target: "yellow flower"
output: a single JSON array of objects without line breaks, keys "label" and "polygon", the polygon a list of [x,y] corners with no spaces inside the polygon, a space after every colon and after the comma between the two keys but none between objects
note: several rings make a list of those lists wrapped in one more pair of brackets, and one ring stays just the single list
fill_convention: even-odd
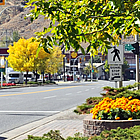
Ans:
[{"label": "yellow flower", "polygon": [[128,98],[129,100],[132,99],[132,96],[129,96]]},{"label": "yellow flower", "polygon": [[128,120],[132,120],[132,118],[128,118]]},{"label": "yellow flower", "polygon": [[99,120],[101,120],[101,117],[99,117]]}]

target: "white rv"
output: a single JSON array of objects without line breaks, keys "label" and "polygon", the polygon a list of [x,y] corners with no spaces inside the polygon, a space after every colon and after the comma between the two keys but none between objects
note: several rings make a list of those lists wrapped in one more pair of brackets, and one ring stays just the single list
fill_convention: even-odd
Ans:
[{"label": "white rv", "polygon": [[6,68],[6,83],[18,83],[22,84],[23,82],[23,73],[21,72],[15,71],[11,68]]},{"label": "white rv", "polygon": [[26,79],[26,74],[27,76],[27,81],[35,81],[35,76],[33,72],[28,72],[28,76],[26,72],[22,73],[24,74],[24,82]]}]

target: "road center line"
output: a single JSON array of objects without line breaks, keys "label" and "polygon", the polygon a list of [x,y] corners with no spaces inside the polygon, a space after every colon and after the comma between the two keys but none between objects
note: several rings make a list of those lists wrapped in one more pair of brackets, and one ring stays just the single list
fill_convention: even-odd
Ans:
[{"label": "road center line", "polygon": [[0,95],[0,97],[9,96],[21,95],[30,94],[38,93],[45,92],[58,90],[71,88],[76,87],[82,86],[80,85],[77,86],[72,86],[60,88],[52,89],[41,91],[30,92],[24,93],[20,93],[10,94],[6,94]]},{"label": "road center line", "polygon": [[[76,86],[72,86],[59,88],[46,90],[42,91],[29,92],[23,93],[7,94],[0,95],[0,97],[11,96],[21,95],[32,94],[37,93],[46,92],[58,90],[72,88],[81,86],[83,85],[80,85]],[[97,83],[93,83],[91,84],[85,84],[88,85],[92,85]]]}]

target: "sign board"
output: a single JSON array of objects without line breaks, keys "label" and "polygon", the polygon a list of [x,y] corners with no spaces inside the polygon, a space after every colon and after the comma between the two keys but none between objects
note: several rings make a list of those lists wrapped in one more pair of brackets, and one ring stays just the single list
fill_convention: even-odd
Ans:
[{"label": "sign board", "polygon": [[70,71],[78,71],[78,67],[70,67]]},{"label": "sign board", "polygon": [[108,49],[108,64],[123,64],[124,58],[124,45],[120,45],[118,46],[114,46],[110,49]]},{"label": "sign board", "polygon": [[122,66],[120,65],[110,65],[110,81],[122,81]]},{"label": "sign board", "polygon": [[5,5],[5,0],[0,0],[0,5]]},{"label": "sign board", "polygon": [[134,49],[134,47],[130,44],[125,44],[125,51],[130,51]]},{"label": "sign board", "polygon": [[0,68],[5,68],[5,57],[4,56],[0,56]]},{"label": "sign board", "polygon": [[5,68],[0,68],[0,72],[5,72]]}]

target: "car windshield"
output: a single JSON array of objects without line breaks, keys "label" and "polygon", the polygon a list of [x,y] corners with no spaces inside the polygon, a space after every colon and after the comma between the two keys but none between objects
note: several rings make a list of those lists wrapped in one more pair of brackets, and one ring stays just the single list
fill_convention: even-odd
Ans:
[{"label": "car windshield", "polygon": [[19,74],[9,74],[9,77],[19,77]]}]

